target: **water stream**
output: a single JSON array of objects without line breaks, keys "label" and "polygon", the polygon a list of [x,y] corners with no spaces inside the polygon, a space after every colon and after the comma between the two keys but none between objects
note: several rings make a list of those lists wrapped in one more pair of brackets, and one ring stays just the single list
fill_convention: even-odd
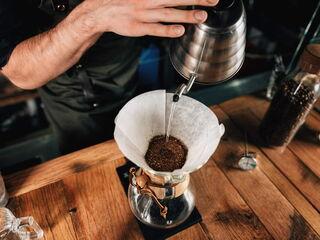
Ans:
[{"label": "water stream", "polygon": [[170,133],[172,121],[174,114],[177,102],[172,101],[170,112],[169,119],[168,118],[168,123],[166,131],[166,140],[168,143],[169,139]]}]

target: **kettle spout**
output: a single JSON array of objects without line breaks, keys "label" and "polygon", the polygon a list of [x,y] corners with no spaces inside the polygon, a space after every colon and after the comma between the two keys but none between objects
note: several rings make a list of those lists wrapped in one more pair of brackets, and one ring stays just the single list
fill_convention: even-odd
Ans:
[{"label": "kettle spout", "polygon": [[198,75],[196,73],[192,73],[190,76],[189,80],[187,84],[184,84],[184,83],[179,86],[173,96],[173,102],[178,102],[182,94],[187,94],[191,89],[194,83],[197,78]]},{"label": "kettle spout", "polygon": [[186,94],[186,90],[187,86],[186,84],[181,84],[177,89],[173,96],[173,102],[178,102],[180,98],[183,95],[181,94]]}]

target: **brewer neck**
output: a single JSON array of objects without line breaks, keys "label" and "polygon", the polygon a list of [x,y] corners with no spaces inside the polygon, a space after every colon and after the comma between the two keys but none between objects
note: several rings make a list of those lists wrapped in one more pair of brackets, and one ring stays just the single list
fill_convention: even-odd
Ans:
[{"label": "brewer neck", "polygon": [[151,180],[151,181],[155,183],[163,186],[168,185],[177,184],[183,182],[187,178],[189,174],[179,174],[173,175],[169,173],[166,174],[162,173],[153,172],[143,169],[143,170],[145,173]]}]

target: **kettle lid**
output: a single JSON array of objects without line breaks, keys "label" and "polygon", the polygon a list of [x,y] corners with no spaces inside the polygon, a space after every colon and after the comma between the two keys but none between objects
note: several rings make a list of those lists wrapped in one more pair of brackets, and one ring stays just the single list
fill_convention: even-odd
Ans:
[{"label": "kettle lid", "polygon": [[225,11],[232,7],[235,1],[236,0],[220,0],[217,5],[213,7],[216,11]]},{"label": "kettle lid", "polygon": [[220,0],[216,6],[212,7],[196,7],[207,11],[208,15],[208,17],[206,21],[202,24],[201,25],[205,28],[209,30],[215,31],[224,30],[230,30],[237,26],[238,23],[243,21],[238,21],[240,20],[244,17],[245,13],[243,4],[241,0]]}]

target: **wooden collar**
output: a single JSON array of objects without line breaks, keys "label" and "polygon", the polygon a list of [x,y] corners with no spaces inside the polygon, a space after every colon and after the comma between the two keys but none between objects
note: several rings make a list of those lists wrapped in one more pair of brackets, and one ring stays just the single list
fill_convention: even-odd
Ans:
[{"label": "wooden collar", "polygon": [[190,181],[190,177],[188,173],[185,177],[184,180],[178,183],[170,185],[166,184],[164,177],[156,176],[144,171],[140,167],[137,171],[135,168],[130,168],[130,185],[137,187],[140,194],[144,194],[150,196],[160,208],[160,213],[165,219],[168,210],[167,207],[161,204],[159,200],[176,198],[182,195],[186,190]]}]

